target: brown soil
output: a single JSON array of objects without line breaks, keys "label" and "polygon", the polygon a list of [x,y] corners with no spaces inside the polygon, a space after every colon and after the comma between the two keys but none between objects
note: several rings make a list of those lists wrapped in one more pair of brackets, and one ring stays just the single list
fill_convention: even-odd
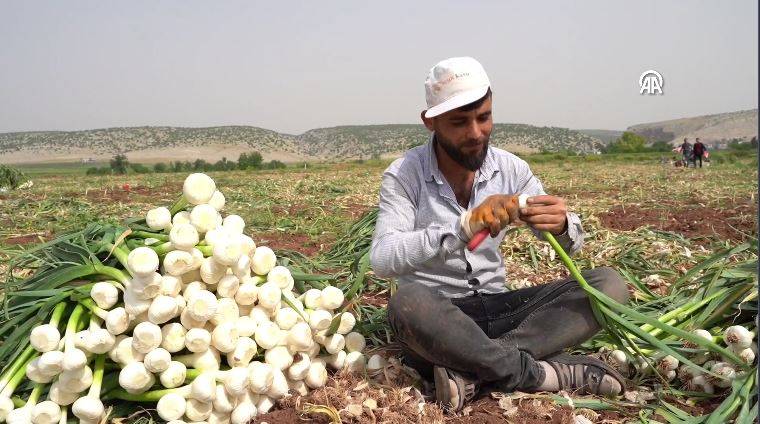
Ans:
[{"label": "brown soil", "polygon": [[[87,190],[85,196],[89,201],[101,203],[112,202],[128,202],[132,200],[136,197],[156,198],[161,196],[169,190],[165,186],[160,189],[153,189],[143,186],[125,185],[123,186],[114,186]],[[79,198],[83,194],[79,192],[69,192],[63,194],[64,197]]]},{"label": "brown soil", "polygon": [[154,188],[133,184],[131,185],[126,179],[123,184],[118,184],[96,188],[88,188],[85,193],[78,191],[71,191],[63,193],[62,197],[77,198],[86,197],[86,199],[92,202],[102,203],[117,202],[126,202],[133,201],[137,198],[148,198],[152,199],[169,197],[174,199],[182,190],[182,185],[177,183],[166,183]]},{"label": "brown soil", "polygon": [[[368,354],[380,353],[389,361],[389,365],[379,374],[373,374],[367,382],[361,376],[342,374],[329,379],[327,386],[313,391],[306,396],[293,395],[278,402],[277,409],[258,417],[253,423],[277,424],[306,422],[329,423],[328,415],[318,412],[303,412],[310,405],[324,405],[335,409],[345,423],[381,422],[388,423],[452,423],[456,424],[473,423],[497,423],[532,424],[545,423],[574,424],[574,413],[586,415],[582,411],[560,406],[547,398],[537,399],[531,395],[517,394],[504,405],[499,405],[502,395],[485,392],[457,415],[444,415],[440,408],[429,401],[424,404],[422,416],[416,405],[421,399],[413,394],[409,387],[414,384],[415,378],[404,370],[397,358],[399,348],[394,343],[374,350]],[[600,411],[592,422],[620,423],[624,421],[624,415],[611,411]],[[375,399],[376,407],[371,410],[366,407],[360,409],[360,415],[347,415],[348,404],[361,405],[368,399]]]},{"label": "brown soil", "polygon": [[569,407],[559,407],[549,402],[545,402],[529,400],[524,401],[519,404],[517,411],[509,415],[505,415],[505,411],[499,407],[498,402],[490,397],[478,399],[469,406],[473,409],[470,409],[467,416],[455,417],[446,420],[447,423],[457,424],[474,423],[494,424],[508,422],[518,424],[537,424],[541,423],[566,424],[571,424],[575,421],[572,411]]},{"label": "brown soil", "polygon": [[[509,416],[505,415],[505,411],[499,407],[498,401],[489,397],[484,397],[471,403],[465,415],[459,416],[447,416],[441,421],[435,421],[455,424],[495,424],[508,422],[515,424],[542,424],[546,423],[561,424],[574,424],[574,417],[572,409],[566,406],[560,407],[548,401],[534,402],[530,400],[521,401],[517,411]],[[304,423],[329,423],[329,419],[325,415],[305,414],[299,414],[294,406],[276,410],[260,416],[255,419],[254,424],[286,424],[303,422]],[[602,422],[613,423],[625,421],[625,416],[613,411],[599,411],[599,417],[593,422]],[[370,422],[370,417],[362,417],[366,420],[353,421],[349,420],[345,422]],[[398,422],[415,422],[413,418],[410,416]]]},{"label": "brown soil", "polygon": [[329,248],[329,245],[312,240],[308,235],[302,234],[295,234],[280,232],[268,232],[264,233],[254,233],[253,237],[257,245],[264,245],[276,250],[294,250],[299,252],[308,257],[312,257],[324,250]]},{"label": "brown soil", "polygon": [[294,408],[290,408],[286,409],[278,409],[257,417],[251,424],[290,424],[302,422],[305,423],[329,423],[329,420],[325,419],[303,418],[298,414]]},{"label": "brown soil", "polygon": [[730,240],[738,242],[746,241],[747,235],[757,236],[756,223],[757,209],[755,205],[748,203],[735,205],[731,208],[723,209],[717,209],[701,206],[697,204],[693,206],[661,205],[657,208],[646,209],[639,206],[614,206],[609,212],[598,214],[599,219],[606,228],[628,231],[647,226],[651,228],[680,234],[688,238],[696,239],[717,237],[722,240]]},{"label": "brown soil", "polygon": [[[310,405],[321,405],[331,408],[340,415],[342,421],[346,423],[382,422],[391,424],[400,423],[439,423],[444,421],[441,410],[431,403],[423,403],[421,415],[418,405],[421,399],[410,386],[414,381],[394,357],[388,357],[389,364],[377,374],[373,373],[369,380],[365,380],[362,376],[342,373],[330,378],[326,386],[312,391],[305,396],[295,394],[278,402],[277,410],[256,418],[256,423],[330,422],[326,413],[317,411],[307,412]],[[384,347],[372,351],[387,356],[391,350]]]},{"label": "brown soil", "polygon": [[369,206],[365,204],[355,203],[349,203],[347,207],[345,214],[348,217],[352,219],[357,219],[363,215],[375,206]]},{"label": "brown soil", "polygon": [[365,305],[369,305],[379,307],[383,307],[387,305],[390,296],[388,291],[383,292],[375,293],[370,293],[364,292],[361,296],[361,304]]},{"label": "brown soil", "polygon": [[34,244],[46,241],[52,237],[52,235],[48,233],[34,233],[31,234],[16,236],[5,239],[2,243],[9,245],[17,245]]},{"label": "brown soil", "polygon": [[306,204],[288,204],[288,206],[274,205],[270,207],[271,211],[277,216],[298,216],[304,213],[310,206]]}]

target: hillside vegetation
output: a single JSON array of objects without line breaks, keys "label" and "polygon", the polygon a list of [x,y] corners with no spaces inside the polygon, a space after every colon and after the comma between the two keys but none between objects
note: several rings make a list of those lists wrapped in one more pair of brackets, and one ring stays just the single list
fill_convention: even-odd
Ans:
[{"label": "hillside vegetation", "polygon": [[577,129],[576,131],[589,136],[593,138],[596,138],[606,144],[611,142],[619,138],[623,133],[623,131],[612,130],[596,129]]},{"label": "hillside vegetation", "polygon": [[[126,154],[130,161],[145,163],[204,160],[211,162],[234,159],[244,152],[259,151],[266,161],[298,162],[314,160],[344,160],[394,157],[411,147],[424,143],[428,138],[429,132],[421,124],[341,126],[308,130],[298,136],[250,126],[230,126],[199,128],[173,127],[127,127],[90,130],[0,133],[0,163],[25,163],[90,161],[105,162],[117,154]],[[675,143],[686,137],[691,139],[698,137],[713,147],[727,147],[731,141],[747,142],[757,136],[758,110],[743,111],[678,119],[630,126],[628,130],[646,138],[648,143],[658,142]],[[605,145],[618,138],[622,132],[605,130],[574,130],[566,128],[496,123],[491,138],[492,145],[518,153],[555,152],[589,153],[603,150]]]},{"label": "hillside vegetation", "polygon": [[[345,126],[311,130],[297,137],[303,152],[311,156],[333,156],[349,158],[359,156],[378,156],[401,152],[411,147],[426,142],[430,133],[420,125],[369,125],[367,126]],[[598,149],[601,145],[599,140],[570,129],[554,127],[539,127],[521,124],[495,124],[491,137],[491,143],[496,146],[522,152],[571,150],[575,152],[590,152]]]},{"label": "hillside vegetation", "polygon": [[[410,147],[426,142],[429,133],[423,125],[384,125],[344,126],[311,130],[296,136],[255,127],[235,126],[201,128],[157,127],[114,128],[78,131],[22,132],[0,134],[0,161],[4,163],[87,159],[106,160],[116,154],[125,153],[130,159],[149,162],[203,158],[210,161],[237,157],[241,152],[252,150],[260,151],[266,160],[277,159],[287,161],[325,159],[357,159],[397,155]],[[518,152],[557,151],[592,152],[603,146],[600,140],[570,129],[554,127],[539,127],[521,124],[496,124],[492,136],[492,144]]]},{"label": "hillside vegetation", "polygon": [[242,145],[259,148],[273,148],[290,151],[294,150],[292,136],[284,135],[270,130],[247,126],[225,126],[221,127],[195,128],[173,127],[123,127],[66,132],[62,131],[28,132],[0,133],[0,153],[5,153],[26,150],[30,151],[39,150],[65,151],[73,148],[90,149],[113,154],[133,151],[175,147],[198,146],[212,143]]}]

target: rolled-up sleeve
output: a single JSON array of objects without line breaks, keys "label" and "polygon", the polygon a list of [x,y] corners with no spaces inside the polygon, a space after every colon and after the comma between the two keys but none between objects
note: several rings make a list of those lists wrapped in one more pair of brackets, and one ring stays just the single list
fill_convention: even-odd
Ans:
[{"label": "rolled-up sleeve", "polygon": [[415,218],[417,207],[413,201],[408,189],[394,174],[387,172],[383,175],[379,201],[379,210],[370,251],[370,261],[374,272],[381,278],[394,277],[409,273],[434,258],[464,248],[466,238],[458,220],[450,226],[432,226],[422,229],[415,229]]},{"label": "rolled-up sleeve", "polygon": [[[555,236],[557,241],[570,256],[581,250],[584,242],[584,232],[582,227],[580,218],[575,213],[567,212],[567,230],[562,234]],[[538,236],[543,239],[542,235]]]},{"label": "rolled-up sleeve", "polygon": [[[569,255],[573,255],[582,248],[584,241],[584,233],[579,216],[571,212],[567,212],[567,228],[565,232],[554,237],[560,245]],[[534,196],[547,194],[544,190],[542,184],[532,172],[527,164],[523,162],[521,167],[517,170],[519,185],[522,189],[518,192]],[[545,240],[541,232],[531,228],[531,230],[540,240]]]}]

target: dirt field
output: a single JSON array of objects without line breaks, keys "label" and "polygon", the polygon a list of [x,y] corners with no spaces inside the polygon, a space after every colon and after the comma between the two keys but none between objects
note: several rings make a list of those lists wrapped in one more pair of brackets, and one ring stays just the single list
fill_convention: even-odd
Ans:
[{"label": "dirt field", "polygon": [[[202,146],[176,147],[131,151],[125,153],[129,161],[138,163],[153,164],[159,162],[182,161],[188,160],[193,161],[198,158],[203,158],[207,161],[213,163],[225,157],[229,160],[237,160],[241,153],[251,153],[251,147],[247,145],[213,144],[207,144]],[[0,155],[0,163],[9,164],[28,164],[77,162],[88,159],[97,162],[107,162],[114,155],[110,153],[105,153],[90,149],[72,148],[64,152],[31,151],[9,152]],[[262,152],[262,156],[265,161],[278,160],[286,163],[303,161],[309,158],[285,151],[269,151]]]},{"label": "dirt field", "polygon": [[[673,168],[652,162],[574,161],[537,163],[532,166],[548,192],[566,197],[570,209],[581,215],[587,235],[586,244],[576,263],[582,268],[626,263],[634,246],[637,261],[647,264],[647,270],[632,270],[641,279],[661,269],[673,271],[673,275],[663,274],[665,285],[712,251],[757,237],[757,174],[755,164],[749,160],[701,169]],[[317,166],[304,170],[212,173],[227,198],[227,212],[241,215],[257,243],[279,249],[297,250],[312,257],[328,249],[358,216],[376,206],[380,179],[387,162]],[[398,368],[357,390],[362,382],[344,376],[331,379],[330,385],[303,398],[293,397],[283,402],[280,409],[258,418],[258,423],[329,422],[326,413],[308,412],[310,404],[332,407],[345,421],[376,422],[432,422],[471,423],[573,423],[579,414],[594,422],[618,422],[635,415],[635,408],[599,412],[556,405],[547,395],[502,398],[487,395],[472,404],[462,415],[444,417],[440,409],[429,403],[420,409],[420,400],[410,388],[414,382]],[[93,220],[117,220],[143,214],[153,206],[171,203],[180,191],[183,174],[160,174],[96,177],[51,175],[34,177],[33,188],[0,195],[0,258]],[[529,232],[520,230],[502,245],[510,284],[539,284],[566,275],[565,269],[556,259],[552,260],[547,245],[537,242]],[[377,306],[387,303],[388,292],[364,292],[363,302]],[[393,359],[394,345],[381,347],[379,351]],[[356,404],[360,405],[353,417],[347,407]]]}]

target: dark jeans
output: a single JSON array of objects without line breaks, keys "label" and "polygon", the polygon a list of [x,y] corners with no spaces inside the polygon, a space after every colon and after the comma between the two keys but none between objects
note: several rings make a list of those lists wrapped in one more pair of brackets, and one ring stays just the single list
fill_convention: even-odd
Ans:
[{"label": "dark jeans", "polygon": [[694,158],[694,166],[696,169],[696,165],[697,159],[699,162],[699,166],[701,169],[702,165],[702,155],[696,155],[695,153]]},{"label": "dark jeans", "polygon": [[[570,278],[546,284],[492,295],[479,294],[459,299],[449,299],[421,284],[408,284],[400,287],[390,300],[388,306],[388,320],[404,350],[404,361],[430,381],[434,364],[467,373],[483,383],[495,383],[502,391],[533,390],[543,382],[544,372],[537,360],[564,349],[582,343],[599,331],[600,327],[593,315],[587,296],[574,279]],[[621,303],[628,302],[627,284],[617,272],[608,266],[582,272],[587,282]]]}]

